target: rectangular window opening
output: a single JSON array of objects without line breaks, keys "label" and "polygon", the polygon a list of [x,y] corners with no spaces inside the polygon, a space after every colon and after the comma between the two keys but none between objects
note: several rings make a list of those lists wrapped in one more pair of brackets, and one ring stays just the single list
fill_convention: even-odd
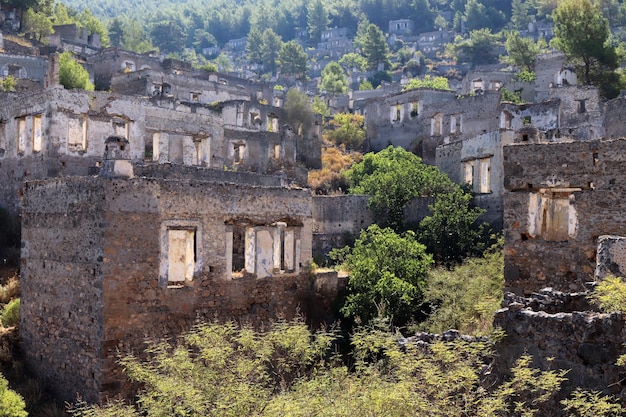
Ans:
[{"label": "rectangular window opening", "polygon": [[42,149],[42,115],[34,115],[33,118],[32,136],[33,148],[33,152],[40,152]]},{"label": "rectangular window opening", "polygon": [[196,232],[195,228],[169,228],[167,231],[168,245],[168,268],[167,273],[168,285],[180,285],[193,280],[196,262]]}]

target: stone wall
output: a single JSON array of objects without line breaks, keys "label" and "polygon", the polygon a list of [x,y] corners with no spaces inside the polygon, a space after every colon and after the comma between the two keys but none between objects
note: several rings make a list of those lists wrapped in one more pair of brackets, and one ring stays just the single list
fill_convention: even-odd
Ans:
[{"label": "stone wall", "polygon": [[626,140],[536,144],[517,144],[504,147],[504,187],[505,286],[516,293],[530,293],[548,285],[562,291],[581,291],[584,287],[584,283],[592,279],[595,270],[597,241],[599,236],[609,234],[626,236],[626,220],[623,203],[626,192],[623,164],[626,159]]},{"label": "stone wall", "polygon": [[626,353],[623,342],[626,335],[625,321],[621,314],[603,314],[589,310],[586,300],[586,293],[564,294],[547,289],[526,299],[509,294],[505,295],[504,308],[496,313],[494,325],[502,328],[507,335],[497,346],[498,356],[496,362],[496,372],[504,372],[513,367],[517,358],[525,354],[533,356],[532,366],[545,370],[568,370],[563,387],[564,396],[575,388],[601,391],[615,395],[620,395],[622,386],[619,382],[623,377],[615,363],[618,356]]},{"label": "stone wall", "polygon": [[[118,352],[142,351],[145,337],[162,337],[175,335],[188,328],[198,319],[236,320],[257,325],[282,315],[288,319],[299,312],[314,320],[328,317],[338,284],[314,283],[305,271],[312,254],[312,225],[311,196],[307,190],[214,183],[195,180],[173,180],[148,178],[112,179],[97,177],[74,177],[27,183],[23,205],[23,276],[22,327],[24,334],[24,351],[33,370],[55,386],[61,398],[74,401],[76,392],[92,402],[125,389],[121,372],[114,362]],[[170,229],[188,231],[194,235],[193,275],[180,282],[170,282],[172,256],[164,239]],[[276,242],[272,243],[271,233],[278,230],[295,231],[295,240],[284,240],[295,246],[284,254],[295,262],[289,271],[276,270]],[[257,230],[256,252],[245,252],[246,270],[241,274],[235,264],[236,229]],[[264,262],[269,262],[269,275],[259,272]]]},{"label": "stone wall", "polygon": [[422,89],[418,89],[369,101],[366,110],[367,139],[371,150],[378,151],[390,145],[400,146],[421,156],[426,164],[435,164],[435,148],[443,144],[459,141],[499,129],[499,115],[498,108],[501,94],[495,93],[457,98],[456,94],[450,91]]},{"label": "stone wall", "polygon": [[469,184],[474,195],[474,201],[477,206],[487,210],[481,220],[489,223],[499,230],[502,226],[503,205],[502,200],[504,179],[502,153],[503,146],[513,142],[513,135],[505,129],[501,129],[461,141],[437,147],[436,160],[436,165],[457,184]]}]

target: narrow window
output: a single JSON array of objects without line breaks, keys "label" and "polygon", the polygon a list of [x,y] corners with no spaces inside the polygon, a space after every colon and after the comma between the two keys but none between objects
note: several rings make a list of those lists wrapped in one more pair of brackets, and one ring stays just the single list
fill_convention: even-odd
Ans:
[{"label": "narrow window", "polygon": [[68,147],[69,151],[85,151],[87,146],[87,123],[85,115],[80,117],[73,117],[69,118],[68,123]]},{"label": "narrow window", "polygon": [[431,136],[438,136],[442,134],[443,128],[443,114],[437,112],[431,120]]},{"label": "narrow window", "polygon": [[33,152],[40,152],[42,149],[42,115],[34,115],[33,118],[32,136],[32,140]]},{"label": "narrow window", "polygon": [[246,147],[245,143],[234,143],[233,146],[233,163],[238,164],[244,161],[246,154]]},{"label": "narrow window", "polygon": [[195,92],[191,92],[190,95],[190,100],[193,102],[199,102],[200,100],[201,93]]},{"label": "narrow window", "polygon": [[580,99],[582,100],[577,100],[577,109],[578,113],[585,113],[586,111],[586,100],[584,99]]},{"label": "narrow window", "polygon": [[483,158],[479,160],[480,172],[480,182],[479,193],[487,193],[491,192],[490,185],[490,170],[491,158]]},{"label": "narrow window", "polygon": [[128,139],[128,125],[127,121],[121,118],[115,118],[113,119],[112,120],[112,124],[114,132],[114,136],[121,137],[127,139]]},{"label": "narrow window", "polygon": [[25,151],[27,138],[26,140],[26,117],[19,117],[17,120],[17,149],[18,153],[24,153]]},{"label": "narrow window", "polygon": [[7,143],[6,142],[6,128],[7,124],[4,120],[0,120],[0,158],[2,158],[5,156]]},{"label": "narrow window", "polygon": [[457,117],[456,115],[452,115],[451,117],[450,115],[450,132],[451,134],[455,134],[458,133],[457,130]]},{"label": "narrow window", "polygon": [[280,159],[281,153],[281,145],[279,144],[275,144],[273,148],[273,158],[276,159]]},{"label": "narrow window", "polygon": [[160,135],[157,131],[152,134],[152,158],[150,158],[154,161],[158,161],[159,160],[160,148]]},{"label": "narrow window", "polygon": [[196,260],[195,233],[195,229],[180,229],[170,228],[168,231],[168,284],[179,284],[193,280]]},{"label": "narrow window", "polygon": [[463,182],[473,188],[474,180],[474,165],[473,161],[466,161],[468,162],[463,162]]}]

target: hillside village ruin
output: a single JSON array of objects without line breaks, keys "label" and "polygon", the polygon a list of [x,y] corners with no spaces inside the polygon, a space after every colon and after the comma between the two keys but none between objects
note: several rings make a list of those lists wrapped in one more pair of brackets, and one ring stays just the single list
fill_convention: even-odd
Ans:
[{"label": "hillside village ruin", "polygon": [[[282,315],[290,318],[300,311],[318,323],[330,318],[332,302],[343,283],[336,274],[318,274],[312,281],[307,270],[314,253],[326,253],[375,221],[365,196],[313,196],[306,187],[308,169],[321,167],[321,118],[304,127],[286,124],[285,93],[268,84],[224,74],[199,71],[184,62],[100,47],[99,40],[73,27],[59,27],[50,44],[82,54],[98,91],[66,90],[58,84],[59,55],[0,54],[0,75],[18,78],[17,92],[0,93],[0,205],[22,218],[21,281],[21,340],[29,367],[56,388],[60,397],[71,402],[77,394],[93,403],[124,390],[124,378],[115,362],[116,352],[142,348],[144,338],[178,334],[199,319],[232,319],[256,323]],[[626,134],[626,96],[602,103],[596,88],[578,86],[561,53],[538,57],[534,84],[517,82],[511,70],[477,68],[468,72],[457,91],[423,89],[401,92],[395,85],[328,99],[331,109],[365,114],[368,150],[378,151],[390,145],[401,146],[442,169],[454,182],[470,185],[477,205],[488,210],[483,218],[505,234],[505,291],[510,291],[508,308],[495,318],[514,337],[524,339],[540,358],[559,353],[556,344],[538,352],[533,337],[545,336],[538,324],[530,336],[520,329],[520,304],[537,302],[522,298],[547,287],[566,293],[582,292],[595,275],[597,262],[614,274],[626,270],[621,239],[605,240],[602,256],[598,256],[598,239],[604,235],[626,236],[624,217]],[[573,337],[566,328],[550,329],[552,340],[570,337],[567,365],[584,376],[584,366],[595,367],[586,385],[596,387],[616,372],[608,364],[623,347],[611,348],[626,330],[617,320],[611,333],[586,332],[591,324],[578,320],[580,332]],[[323,33],[326,48],[349,50],[343,31]],[[528,104],[501,102],[501,87],[521,91]],[[443,34],[433,33],[419,42],[433,52]],[[399,37],[411,22],[390,21],[390,33]],[[420,220],[427,212],[426,204],[416,204],[407,215]],[[526,310],[525,320],[553,321]],[[601,358],[584,352],[604,352]]]}]

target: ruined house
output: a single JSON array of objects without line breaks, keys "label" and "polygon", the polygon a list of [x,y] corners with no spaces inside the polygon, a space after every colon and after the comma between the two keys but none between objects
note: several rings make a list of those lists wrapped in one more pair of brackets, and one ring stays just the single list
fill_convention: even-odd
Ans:
[{"label": "ruined house", "polygon": [[390,145],[400,146],[417,154],[428,164],[435,164],[435,148],[440,145],[459,141],[498,129],[499,124],[498,109],[500,98],[499,93],[459,97],[452,91],[428,89],[417,89],[368,101],[365,110],[366,118],[367,140],[370,150],[377,151]]},{"label": "ruined house", "polygon": [[626,139],[579,142],[516,144],[504,147],[504,187],[505,283],[507,289],[522,294],[548,287],[567,292],[584,290],[584,283],[592,280],[595,268],[597,240],[599,236],[609,234],[626,235],[626,224],[623,216],[622,197],[624,193],[622,165],[626,148]]},{"label": "ruined house", "polygon": [[[296,165],[296,136],[280,120],[284,115],[260,106],[245,107],[242,103],[230,102],[219,108],[198,103],[181,103],[171,98],[157,97],[150,98],[125,96],[104,92],[69,91],[61,88],[52,88],[28,95],[5,93],[0,96],[3,105],[0,109],[0,177],[5,185],[0,196],[0,204],[13,211],[17,210],[24,181],[58,176],[91,175],[98,173],[104,153],[104,138],[111,136],[123,137],[129,141],[130,159],[135,164],[181,167],[204,167],[222,171],[226,169],[248,172],[281,174],[287,179],[304,181],[303,170]],[[238,120],[242,121],[245,113],[245,125],[237,126]],[[237,118],[237,109],[241,110],[241,119]]]},{"label": "ruined house", "polygon": [[65,400],[74,401],[78,392],[86,401],[100,401],[125,389],[125,379],[116,363],[118,352],[143,351],[145,337],[175,336],[201,319],[239,320],[256,324],[281,316],[288,318],[301,312],[312,318],[329,305],[335,294],[321,294],[305,270],[311,257],[312,227],[311,195],[308,190],[286,188],[277,183],[266,185],[252,181],[244,182],[238,176],[217,181],[191,177],[167,178],[134,175],[130,142],[123,137],[109,137],[105,143],[106,156],[99,176],[79,176],[27,182],[22,205],[23,224],[21,326],[22,345],[28,365]]}]

